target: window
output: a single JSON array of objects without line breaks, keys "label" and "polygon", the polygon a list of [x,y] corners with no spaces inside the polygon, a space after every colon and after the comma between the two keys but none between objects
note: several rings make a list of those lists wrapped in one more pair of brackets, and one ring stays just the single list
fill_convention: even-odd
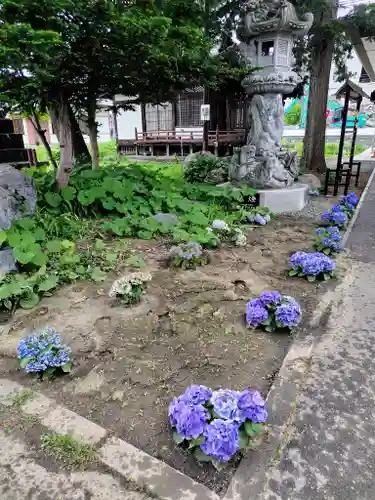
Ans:
[{"label": "window", "polygon": [[167,131],[172,131],[174,127],[173,126],[173,119],[172,104],[168,103],[164,105],[159,105],[145,104],[146,129],[148,132]]},{"label": "window", "polygon": [[182,95],[180,99],[177,102],[177,127],[198,127],[202,126],[202,122],[200,116],[201,105],[203,104],[203,93],[199,92],[199,93],[188,95]]},{"label": "window", "polygon": [[261,55],[264,56],[273,56],[274,52],[274,41],[264,41],[266,42],[262,42],[262,51]]},{"label": "window", "polygon": [[367,83],[371,82],[371,80],[366,71],[364,67],[362,67],[362,68],[359,80],[360,83]]}]

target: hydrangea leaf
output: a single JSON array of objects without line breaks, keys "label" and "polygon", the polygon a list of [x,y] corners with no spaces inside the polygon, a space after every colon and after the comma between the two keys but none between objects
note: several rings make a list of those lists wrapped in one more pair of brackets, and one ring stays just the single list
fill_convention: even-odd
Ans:
[{"label": "hydrangea leaf", "polygon": [[70,362],[68,362],[61,366],[61,370],[62,369],[64,373],[69,373],[71,371],[72,367],[72,363]]},{"label": "hydrangea leaf", "polygon": [[202,448],[197,447],[196,449],[195,447],[193,454],[196,459],[200,462],[212,462],[212,457],[209,456],[204,453],[201,449]]},{"label": "hydrangea leaf", "polygon": [[174,441],[177,445],[179,445],[185,440],[183,436],[179,435],[175,430],[172,435],[172,437]]},{"label": "hydrangea leaf", "polygon": [[56,288],[56,287],[58,283],[58,277],[56,276],[50,276],[44,280],[39,284],[38,289],[40,291],[46,292]]},{"label": "hydrangea leaf", "polygon": [[19,361],[19,365],[22,369],[26,367],[26,366],[32,358],[31,356],[24,358]]},{"label": "hydrangea leaf", "polygon": [[249,436],[246,430],[244,429],[240,429],[239,432],[239,442],[240,448],[241,450],[245,450],[247,447],[249,443]]},{"label": "hydrangea leaf", "polygon": [[323,276],[324,280],[326,280],[326,281],[331,279],[331,275],[328,273],[324,273]]},{"label": "hydrangea leaf", "polygon": [[296,276],[298,275],[298,271],[294,269],[293,269],[291,270],[290,270],[288,274],[290,275],[288,276]]},{"label": "hydrangea leaf", "polygon": [[54,367],[49,367],[43,372],[42,379],[45,380],[51,378],[51,377],[55,371],[56,368]]},{"label": "hydrangea leaf", "polygon": [[312,275],[307,275],[307,280],[310,282],[314,282],[316,280],[316,276]]},{"label": "hydrangea leaf", "polygon": [[29,292],[25,297],[20,300],[20,306],[24,309],[31,309],[35,307],[39,302],[39,297],[36,293],[32,292]]},{"label": "hydrangea leaf", "polygon": [[211,461],[213,466],[214,466],[217,471],[220,471],[226,468],[226,463],[221,462],[217,460],[212,459]]},{"label": "hydrangea leaf", "polygon": [[204,441],[204,436],[200,436],[199,438],[193,439],[189,441],[189,449],[191,449],[195,447],[200,446]]},{"label": "hydrangea leaf", "polygon": [[261,424],[253,423],[252,421],[248,420],[246,420],[244,424],[244,427],[246,432],[249,437],[252,437],[260,433],[262,429],[262,425]]},{"label": "hydrangea leaf", "polygon": [[99,267],[94,267],[91,272],[91,274],[90,276],[92,280],[96,282],[101,282],[106,280],[107,274],[100,269]]}]

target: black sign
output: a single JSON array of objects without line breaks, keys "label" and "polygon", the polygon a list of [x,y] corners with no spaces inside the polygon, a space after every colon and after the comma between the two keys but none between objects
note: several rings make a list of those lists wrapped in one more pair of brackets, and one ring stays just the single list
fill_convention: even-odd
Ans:
[{"label": "black sign", "polygon": [[244,204],[250,209],[258,207],[260,204],[260,197],[259,193],[254,194],[256,195],[245,195],[244,198]]}]

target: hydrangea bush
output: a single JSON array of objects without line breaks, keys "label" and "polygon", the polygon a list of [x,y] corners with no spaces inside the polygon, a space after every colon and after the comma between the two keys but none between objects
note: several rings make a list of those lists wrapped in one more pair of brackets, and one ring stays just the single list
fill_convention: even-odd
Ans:
[{"label": "hydrangea bush", "polygon": [[317,236],[316,240],[315,245],[316,250],[325,254],[326,255],[333,255],[338,253],[344,251],[344,249],[340,242],[342,239],[339,228],[335,226],[330,226],[323,228],[318,228],[316,231]]},{"label": "hydrangea bush", "polygon": [[241,229],[237,227],[232,227],[222,220],[214,220],[211,225],[211,227],[207,228],[208,232],[212,233],[217,236],[219,240],[224,240],[228,241],[232,243],[236,246],[246,246],[247,240],[245,233]]},{"label": "hydrangea bush", "polygon": [[114,282],[109,292],[109,297],[115,297],[120,299],[123,304],[127,305],[132,305],[139,302],[142,294],[146,288],[147,282],[151,281],[151,275],[147,273],[139,272],[134,272],[130,274],[123,276],[115,281]]},{"label": "hydrangea bush", "polygon": [[277,291],[266,291],[261,293],[259,297],[249,301],[246,306],[246,322],[249,327],[262,327],[267,331],[273,331],[277,329],[291,329],[299,324],[302,318],[302,312],[300,307],[294,298],[282,294]]},{"label": "hydrangea bush", "polygon": [[265,225],[270,222],[273,216],[272,212],[270,212],[268,208],[264,207],[257,207],[252,210],[246,214],[246,220],[248,223],[261,225]]},{"label": "hydrangea bush", "polygon": [[171,248],[168,258],[169,264],[174,267],[179,267],[183,269],[194,269],[198,266],[206,264],[208,260],[204,252],[202,247],[199,243],[193,242],[188,242],[186,243],[182,243],[178,245]]},{"label": "hydrangea bush", "polygon": [[214,391],[202,385],[192,385],[181,395],[171,402],[169,408],[169,420],[173,430],[173,439],[179,445],[183,445],[190,449],[197,460],[204,462],[211,462],[217,469],[229,461],[240,451],[249,448],[254,437],[261,432],[262,426],[267,420],[268,416],[265,402],[258,391],[252,392],[245,390],[241,392],[228,389],[222,389]]},{"label": "hydrangea bush", "polygon": [[323,253],[319,252],[308,252],[298,251],[291,256],[290,261],[291,269],[289,272],[289,276],[294,276],[305,277],[311,282],[317,279],[327,280],[333,277],[333,272],[335,268],[335,262],[329,257]]},{"label": "hydrangea bush", "polygon": [[46,329],[32,335],[30,335],[20,341],[18,345],[18,353],[19,367],[29,373],[34,373],[45,377],[49,377],[56,371],[61,371],[65,373],[69,373],[72,367],[72,363],[69,348],[61,343],[60,335],[52,328],[46,328]]},{"label": "hydrangea bush", "polygon": [[342,229],[346,227],[349,221],[349,217],[347,212],[344,208],[344,206],[339,204],[334,204],[329,211],[323,213],[320,218],[324,223],[330,225],[338,227]]},{"label": "hydrangea bush", "polygon": [[358,198],[354,192],[352,192],[348,194],[350,195],[345,196],[341,196],[339,202],[340,206],[342,206],[344,211],[347,213],[349,218],[353,216],[359,201]]}]

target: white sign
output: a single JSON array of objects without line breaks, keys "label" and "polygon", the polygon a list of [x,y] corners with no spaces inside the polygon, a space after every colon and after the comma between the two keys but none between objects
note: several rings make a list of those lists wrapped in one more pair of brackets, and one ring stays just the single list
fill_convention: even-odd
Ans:
[{"label": "white sign", "polygon": [[210,119],[210,105],[208,104],[204,104],[202,105],[201,106],[201,121],[209,121]]}]

